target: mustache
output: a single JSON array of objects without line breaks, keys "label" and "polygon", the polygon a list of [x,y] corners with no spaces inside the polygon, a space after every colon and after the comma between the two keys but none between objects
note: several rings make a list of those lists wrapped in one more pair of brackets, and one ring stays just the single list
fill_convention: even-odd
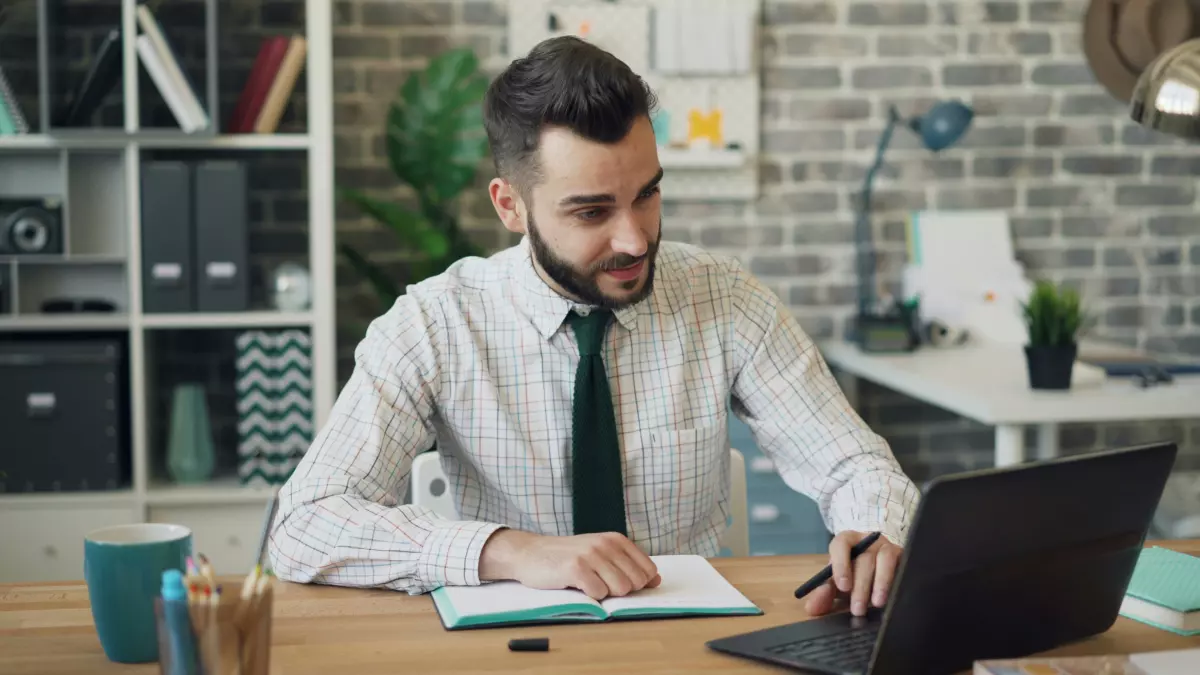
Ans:
[{"label": "mustache", "polygon": [[628,254],[619,254],[603,262],[596,266],[596,271],[606,271],[630,267],[647,258],[647,254],[635,257]]}]

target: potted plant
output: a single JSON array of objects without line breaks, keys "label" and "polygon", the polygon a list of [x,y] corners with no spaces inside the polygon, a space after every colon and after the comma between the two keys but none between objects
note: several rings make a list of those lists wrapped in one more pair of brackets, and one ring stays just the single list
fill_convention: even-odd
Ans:
[{"label": "potted plant", "polygon": [[472,184],[488,146],[482,118],[482,102],[489,80],[479,71],[477,58],[470,49],[462,48],[447,51],[432,59],[425,69],[408,76],[390,105],[385,125],[386,151],[389,165],[396,178],[411,189],[415,206],[379,199],[353,189],[342,189],[339,194],[392,232],[407,261],[399,279],[387,273],[382,267],[348,244],[338,246],[343,257],[374,289],[380,313],[388,310],[407,285],[442,272],[458,259],[482,253],[464,236],[459,223],[457,197]]},{"label": "potted plant", "polygon": [[1077,339],[1084,326],[1085,314],[1076,291],[1069,288],[1059,288],[1047,281],[1037,281],[1027,303],[1023,305],[1023,312],[1028,331],[1029,342],[1025,347],[1025,352],[1030,386],[1034,389],[1063,390],[1070,388],[1072,372],[1078,351]]}]

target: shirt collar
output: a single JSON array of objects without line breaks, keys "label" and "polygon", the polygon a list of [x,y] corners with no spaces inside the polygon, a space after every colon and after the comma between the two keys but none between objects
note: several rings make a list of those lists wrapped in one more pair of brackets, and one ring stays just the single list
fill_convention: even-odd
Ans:
[{"label": "shirt collar", "polygon": [[[559,330],[569,312],[577,308],[585,313],[596,307],[566,298],[552,288],[542,279],[534,265],[529,239],[526,235],[520,242],[520,254],[514,257],[513,277],[519,294],[518,299],[543,337],[549,339]],[[644,301],[614,311],[614,316],[621,325],[632,332],[636,327],[640,309],[645,303]]]}]

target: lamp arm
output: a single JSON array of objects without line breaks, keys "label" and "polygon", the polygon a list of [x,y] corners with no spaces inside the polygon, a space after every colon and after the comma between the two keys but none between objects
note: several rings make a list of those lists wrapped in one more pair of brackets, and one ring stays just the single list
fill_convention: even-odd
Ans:
[{"label": "lamp arm", "polygon": [[870,314],[875,298],[875,268],[876,264],[870,215],[873,183],[881,166],[895,128],[902,118],[894,105],[888,109],[888,121],[879,139],[874,159],[865,176],[856,211],[856,228],[855,235],[859,288],[858,299],[860,316]]}]

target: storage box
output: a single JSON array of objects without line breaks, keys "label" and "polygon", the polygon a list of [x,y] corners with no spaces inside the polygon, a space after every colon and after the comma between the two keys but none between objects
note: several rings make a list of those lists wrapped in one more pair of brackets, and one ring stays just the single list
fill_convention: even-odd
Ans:
[{"label": "storage box", "polygon": [[128,431],[124,390],[126,366],[122,341],[93,340],[85,341],[0,341],[0,493],[113,490],[127,485],[130,471]]}]

